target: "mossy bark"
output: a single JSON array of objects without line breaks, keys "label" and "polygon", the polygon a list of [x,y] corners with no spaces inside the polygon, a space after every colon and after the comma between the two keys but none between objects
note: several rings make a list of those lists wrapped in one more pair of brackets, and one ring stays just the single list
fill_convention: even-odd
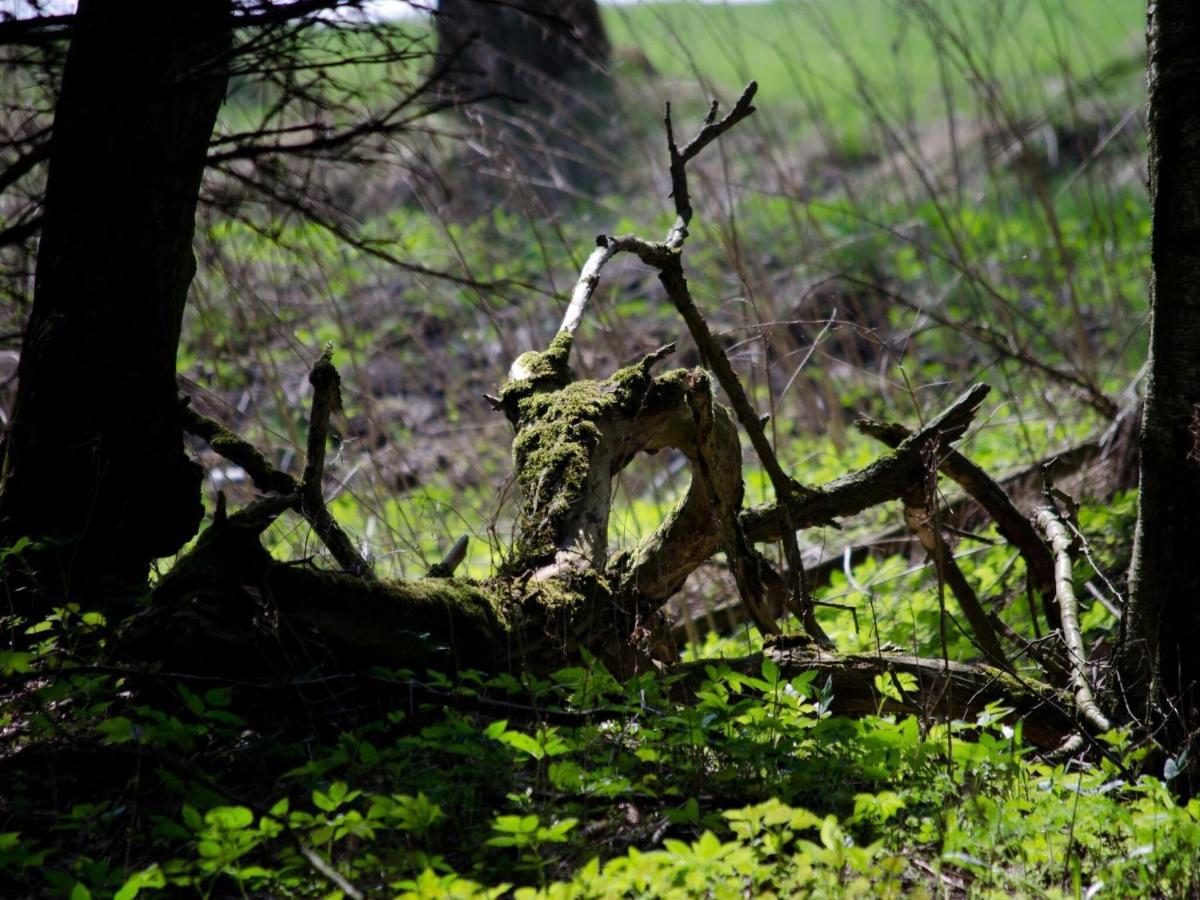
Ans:
[{"label": "mossy bark", "polygon": [[[158,586],[154,606],[126,629],[126,644],[140,652],[220,666],[255,660],[278,666],[320,650],[352,664],[552,670],[577,659],[582,648],[604,661],[616,675],[632,675],[677,659],[663,607],[698,566],[723,549],[742,599],[764,633],[777,632],[774,622],[790,599],[785,581],[751,545],[754,540],[772,540],[769,528],[780,520],[770,509],[743,513],[742,449],[732,412],[714,401],[711,380],[704,370],[677,370],[654,376],[651,368],[672,350],[666,347],[604,380],[574,380],[568,364],[572,337],[564,330],[545,351],[523,354],[515,363],[497,402],[514,426],[513,455],[520,496],[518,539],[496,577],[479,583],[443,578],[388,582],[273,560],[260,545],[261,531],[286,510],[306,514],[297,494],[320,485],[319,455],[312,455],[303,482],[282,481],[283,490],[228,518],[219,507],[214,523]],[[978,385],[877,464],[812,493],[791,511],[796,522],[821,522],[902,495],[909,485],[924,478],[930,456],[961,436],[988,388]],[[607,535],[612,480],[637,454],[680,450],[691,464],[692,484],[652,536],[610,560]],[[246,444],[206,419],[188,425],[192,433],[215,436],[214,448],[255,465],[255,485],[268,492],[281,480]],[[326,355],[313,371],[333,368]]]}]

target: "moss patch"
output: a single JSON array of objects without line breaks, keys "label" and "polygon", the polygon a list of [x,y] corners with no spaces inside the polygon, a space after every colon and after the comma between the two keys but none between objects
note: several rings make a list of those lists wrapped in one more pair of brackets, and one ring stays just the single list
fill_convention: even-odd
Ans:
[{"label": "moss patch", "polygon": [[652,382],[650,357],[622,370],[605,380],[561,381],[566,375],[566,356],[570,347],[570,335],[558,335],[545,353],[524,354],[521,371],[540,373],[532,377],[508,381],[500,390],[501,403],[516,430],[513,448],[514,465],[522,497],[520,537],[508,571],[524,570],[552,558],[564,535],[566,524],[586,485],[594,455],[604,439],[604,421],[635,414]]}]

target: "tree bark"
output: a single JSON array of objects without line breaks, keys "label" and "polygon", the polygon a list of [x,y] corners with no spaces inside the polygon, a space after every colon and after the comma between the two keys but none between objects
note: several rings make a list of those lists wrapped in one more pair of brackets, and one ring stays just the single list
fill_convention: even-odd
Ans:
[{"label": "tree bark", "polygon": [[1184,740],[1200,722],[1197,685],[1200,674],[1200,471],[1200,11],[1191,0],[1154,0],[1149,4],[1148,57],[1150,155],[1150,189],[1153,206],[1150,359],[1140,443],[1141,465],[1139,512],[1121,654],[1122,686],[1134,715],[1165,725],[1172,737]]},{"label": "tree bark", "polygon": [[195,210],[208,143],[225,89],[232,22],[230,0],[195,0],[182,4],[80,0],[52,135],[42,237],[37,259],[34,304],[19,367],[19,390],[7,441],[0,491],[0,541],[29,536],[47,544],[32,560],[43,586],[65,593],[116,597],[145,582],[151,560],[175,553],[195,532],[203,512],[199,494],[201,471],[183,452],[174,365],[186,295],[195,267],[192,249]]},{"label": "tree bark", "polygon": [[546,98],[547,83],[576,84],[592,79],[598,65],[608,61],[609,43],[595,0],[525,0],[517,5],[464,0],[440,0],[435,20],[439,54],[455,62],[445,84],[464,97],[496,94],[495,102],[510,110],[514,103],[536,103]]},{"label": "tree bark", "polygon": [[[451,102],[473,104],[472,125],[480,131],[475,154],[464,166],[471,173],[457,191],[463,203],[488,203],[487,194],[506,193],[508,202],[533,203],[535,209],[561,202],[564,195],[603,191],[621,164],[603,135],[611,126],[614,99],[604,70],[611,50],[596,0],[523,0],[519,3],[498,3],[487,0],[439,0],[435,21],[439,59],[447,71],[439,82],[444,96]],[[480,192],[481,183],[490,185],[490,191]]]}]

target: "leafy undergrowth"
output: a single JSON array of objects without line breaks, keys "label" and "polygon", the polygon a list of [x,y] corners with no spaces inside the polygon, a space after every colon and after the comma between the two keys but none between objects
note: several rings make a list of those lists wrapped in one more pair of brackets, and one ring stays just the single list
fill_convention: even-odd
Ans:
[{"label": "leafy undergrowth", "polygon": [[[752,678],[710,659],[701,683],[685,696],[682,685],[651,676],[619,684],[598,664],[563,669],[548,679],[387,671],[266,681],[176,675],[87,663],[107,632],[102,617],[67,609],[34,627],[36,648],[0,654],[6,681],[0,790],[0,867],[8,895],[132,898],[162,891],[207,896],[495,896],[544,897],[1008,895],[1082,896],[1183,895],[1200,887],[1200,799],[1181,806],[1170,794],[1171,765],[1160,777],[1136,773],[1144,752],[1115,731],[1094,763],[1044,760],[1022,740],[1021,724],[993,707],[972,722],[937,723],[877,716],[854,721],[829,715],[830,691],[810,674],[785,681],[769,659]],[[881,698],[898,690],[887,678],[875,684]]]}]

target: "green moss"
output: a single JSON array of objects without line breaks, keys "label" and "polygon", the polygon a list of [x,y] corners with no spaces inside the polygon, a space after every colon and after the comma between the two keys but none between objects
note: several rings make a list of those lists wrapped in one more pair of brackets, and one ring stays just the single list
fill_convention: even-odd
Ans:
[{"label": "green moss", "polygon": [[585,487],[594,455],[603,439],[603,421],[635,414],[652,382],[649,358],[623,369],[604,381],[587,380],[570,383],[559,383],[570,346],[570,335],[558,336],[544,354],[526,354],[521,358],[532,357],[533,370],[543,375],[505,383],[500,392],[505,411],[517,430],[512,453],[522,497],[521,535],[509,570],[523,569],[553,557],[566,522]]},{"label": "green moss", "polygon": [[394,583],[394,587],[403,597],[404,602],[411,605],[416,609],[444,609],[453,615],[475,623],[481,630],[492,633],[507,631],[510,625],[510,616],[502,604],[496,602],[491,591],[484,586],[468,579],[444,578],[417,578]]},{"label": "green moss", "polygon": [[517,403],[537,391],[562,387],[573,381],[574,377],[569,365],[569,357],[573,339],[569,333],[559,332],[545,351],[530,351],[520,355],[511,367],[511,378],[501,387],[500,398],[509,419],[513,421]]}]

